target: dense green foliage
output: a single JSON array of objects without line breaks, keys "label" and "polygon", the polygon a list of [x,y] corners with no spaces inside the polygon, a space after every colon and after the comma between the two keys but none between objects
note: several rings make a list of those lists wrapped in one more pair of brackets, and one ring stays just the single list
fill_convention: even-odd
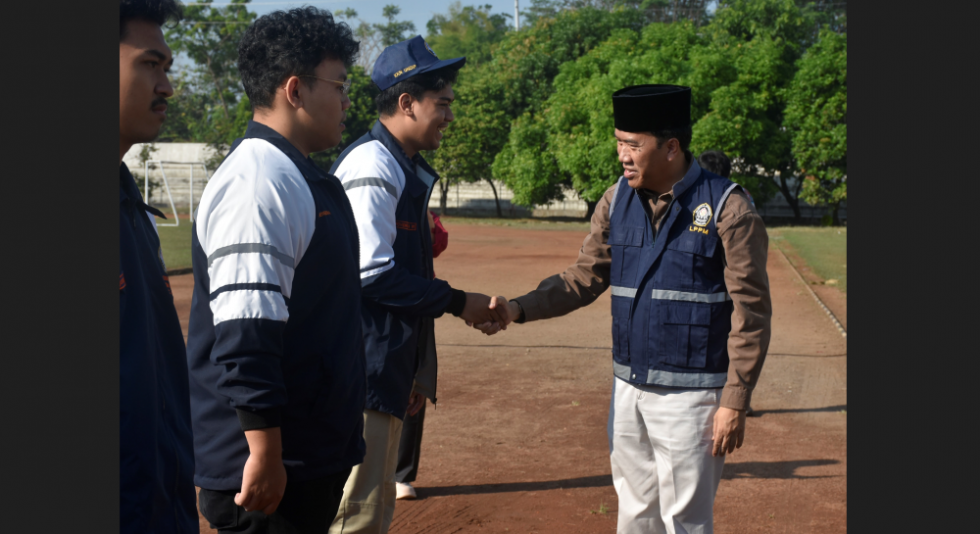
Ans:
[{"label": "dense green foliage", "polygon": [[824,203],[832,207],[834,223],[839,223],[837,212],[842,201],[846,200],[847,129],[846,124],[847,103],[846,38],[829,31],[823,31],[818,42],[807,51],[797,64],[799,68],[787,93],[786,124],[792,135],[792,151],[804,176],[801,198],[813,205]]},{"label": "dense green foliage", "polygon": [[175,55],[179,54],[193,63],[189,67],[176,69],[172,79],[175,93],[168,103],[168,116],[160,135],[160,141],[194,141],[216,145],[229,144],[240,135],[251,116],[251,107],[240,80],[237,67],[237,48],[244,31],[257,16],[243,7],[251,0],[231,0],[231,5],[212,7],[211,0],[204,0],[197,3],[185,4],[183,21],[166,29],[166,39]]},{"label": "dense green foliage", "polygon": [[[451,184],[484,180],[503,182],[514,192],[513,203],[530,206],[562,198],[571,188],[592,207],[620,174],[614,141],[611,93],[625,86],[644,83],[672,83],[692,86],[693,153],[721,149],[733,159],[733,179],[746,186],[761,205],[780,191],[799,217],[798,199],[832,208],[834,215],[846,196],[846,5],[839,2],[794,0],[721,0],[710,17],[704,0],[533,0],[522,16],[521,31],[513,31],[511,15],[491,13],[491,5],[451,5],[447,13],[435,15],[427,25],[427,41],[441,58],[468,57],[455,88],[454,122],[445,133],[441,149],[424,155],[443,177],[440,182],[443,205]],[[241,132],[251,112],[235,76],[233,49],[251,15],[241,8],[188,7],[189,19],[167,34],[172,46],[195,62],[180,74],[164,139],[227,143]],[[386,44],[411,36],[415,26],[397,19],[398,7],[387,5],[384,24],[358,23],[355,31],[362,44],[362,57],[352,70],[352,103],[342,146],[313,156],[326,168],[348,143],[369,129],[377,116],[372,99],[378,91],[368,77],[375,57]],[[358,14],[349,8],[335,14],[351,22]]]}]

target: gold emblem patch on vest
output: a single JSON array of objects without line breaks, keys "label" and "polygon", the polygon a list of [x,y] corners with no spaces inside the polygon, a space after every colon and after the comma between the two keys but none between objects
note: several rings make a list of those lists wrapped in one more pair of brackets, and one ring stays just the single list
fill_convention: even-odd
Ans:
[{"label": "gold emblem patch on vest", "polygon": [[700,227],[706,227],[711,219],[713,213],[711,208],[708,203],[703,203],[696,208],[693,212],[693,224]]}]

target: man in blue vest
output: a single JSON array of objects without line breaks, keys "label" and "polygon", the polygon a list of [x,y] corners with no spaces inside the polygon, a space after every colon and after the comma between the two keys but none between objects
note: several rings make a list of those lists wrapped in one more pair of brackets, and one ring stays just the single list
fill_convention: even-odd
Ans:
[{"label": "man in blue vest", "polygon": [[238,66],[254,117],[209,181],[202,195],[192,234],[194,285],[187,346],[194,431],[195,473],[201,513],[218,532],[286,534],[326,532],[336,512],[349,471],[363,459],[362,417],[365,391],[364,351],[361,333],[357,227],[345,192],[337,179],[323,172],[309,157],[311,153],[334,147],[340,142],[349,101],[347,71],[360,49],[349,27],[325,11],[310,6],[263,15],[246,30],[239,44]]},{"label": "man in blue vest", "polygon": [[472,323],[499,326],[500,315],[489,309],[490,297],[455,289],[433,275],[433,253],[427,213],[429,199],[439,175],[421,156],[421,151],[438,149],[445,129],[454,118],[450,106],[455,97],[452,86],[466,58],[440,60],[420,36],[386,47],[375,63],[371,78],[382,92],[375,98],[380,117],[371,130],[342,153],[330,170],[342,181],[355,215],[360,238],[360,274],[363,299],[361,310],[367,366],[367,402],[364,414],[366,450],[364,462],[355,468],[345,487],[341,506],[330,533],[386,533],[394,515],[397,455],[404,416],[417,413],[428,397],[435,403],[436,365],[434,319],[448,312]]},{"label": "man in blue vest", "polygon": [[577,262],[561,274],[544,279],[535,291],[507,302],[495,296],[492,306],[506,309],[507,319],[520,323],[564,315],[595,300],[609,286],[612,291],[612,346],[614,382],[608,426],[612,476],[619,499],[618,533],[712,533],[712,509],[726,454],[742,446],[746,411],[769,345],[771,308],[766,267],[768,239],[763,223],[737,184],[701,168],[690,152],[690,88],[670,85],[643,85],[624,88],[613,95],[615,133],[623,175],[599,201]]},{"label": "man in blue vest", "polygon": [[153,218],[163,214],[146,205],[130,171],[121,160],[134,144],[155,140],[166,117],[167,99],[174,94],[167,75],[174,59],[160,27],[169,19],[179,19],[181,9],[174,0],[125,0],[120,2],[120,235],[120,316],[120,533],[169,532],[199,532],[193,480],[194,466],[185,346],[170,287]]}]

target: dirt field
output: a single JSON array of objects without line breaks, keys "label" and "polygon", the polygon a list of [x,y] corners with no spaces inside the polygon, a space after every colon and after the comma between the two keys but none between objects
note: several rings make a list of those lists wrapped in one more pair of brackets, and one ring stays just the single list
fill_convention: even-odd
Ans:
[{"label": "dirt field", "polygon": [[[559,319],[513,326],[496,336],[486,337],[449,315],[437,321],[440,363],[438,405],[427,410],[416,501],[398,501],[392,534],[478,532],[596,533],[615,531],[617,498],[611,483],[605,428],[612,382],[609,293],[590,306]],[[716,533],[837,533],[846,531],[846,343],[803,287],[781,255],[773,249],[768,257],[774,309],[773,336],[768,358],[752,403],[759,416],[748,420],[745,445],[728,458],[715,506]],[[454,226],[449,222],[450,246],[436,262],[436,275],[465,290],[517,296],[534,288],[539,280],[560,271],[574,260],[585,234],[569,231],[536,231],[487,226]],[[190,304],[191,276],[170,278],[184,329]],[[834,313],[846,317],[846,298],[835,299]],[[210,532],[206,521],[202,519],[202,532]]]}]

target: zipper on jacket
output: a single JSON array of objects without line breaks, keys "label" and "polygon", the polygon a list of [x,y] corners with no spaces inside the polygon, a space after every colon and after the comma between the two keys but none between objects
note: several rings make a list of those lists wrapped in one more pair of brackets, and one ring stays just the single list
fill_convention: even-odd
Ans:
[{"label": "zipper on jacket", "polygon": [[[659,227],[652,228],[654,236],[654,240],[651,245],[651,249],[656,246],[660,232],[664,226],[665,219],[670,218],[671,210],[677,197],[673,197],[667,208],[662,218],[662,221]],[[637,305],[638,300],[634,299],[634,303],[630,306],[628,315],[627,326],[627,353],[630,357],[631,362],[632,364],[631,343],[632,321],[634,305]],[[642,295],[639,292],[640,286],[637,289],[637,297],[642,299]],[[634,195],[637,195],[637,200],[642,200],[634,190]],[[642,286],[642,280],[636,285]],[[651,221],[651,225],[653,225],[653,221]]]}]

